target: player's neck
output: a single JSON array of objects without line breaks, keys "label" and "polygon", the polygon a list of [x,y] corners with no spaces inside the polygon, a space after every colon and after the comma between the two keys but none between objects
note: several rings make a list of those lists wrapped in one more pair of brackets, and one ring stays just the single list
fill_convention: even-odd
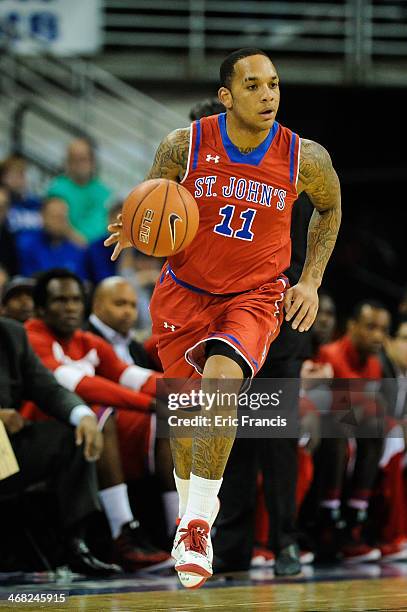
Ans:
[{"label": "player's neck", "polygon": [[227,133],[232,143],[240,150],[244,152],[249,152],[259,146],[267,137],[270,130],[253,130],[249,127],[243,124],[231,114],[227,114],[226,119],[226,127]]}]

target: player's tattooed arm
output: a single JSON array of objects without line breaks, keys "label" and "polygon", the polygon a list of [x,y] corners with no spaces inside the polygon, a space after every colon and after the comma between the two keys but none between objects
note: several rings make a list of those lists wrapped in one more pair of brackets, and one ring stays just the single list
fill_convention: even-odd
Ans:
[{"label": "player's tattooed arm", "polygon": [[337,238],[341,219],[341,202],[339,181],[328,153],[321,145],[309,140],[302,140],[299,171],[298,192],[306,191],[315,209],[309,223],[306,258],[300,281],[286,292],[285,299],[286,321],[293,319],[292,324],[293,329],[297,329],[301,332],[309,329],[314,321],[318,310],[318,289],[321,283],[326,266],[331,255]]},{"label": "player's tattooed arm", "polygon": [[166,178],[177,181],[182,180],[186,172],[188,160],[190,137],[190,128],[178,129],[170,133],[160,144],[156,152],[154,161],[146,179],[162,178]]},{"label": "player's tattooed arm", "polygon": [[[181,181],[186,172],[189,152],[190,132],[190,128],[176,130],[172,132],[162,141],[157,150],[153,164],[145,180],[157,178],[166,178],[177,181]],[[110,235],[104,242],[105,247],[114,246],[114,250],[111,259],[116,260],[123,249],[132,246],[131,242],[127,239],[123,231],[122,220],[121,215],[119,215],[116,222],[109,225],[108,228]]]},{"label": "player's tattooed arm", "polygon": [[331,255],[338,235],[341,219],[341,201],[339,179],[332,165],[331,159],[326,149],[317,143],[309,140],[302,140],[299,174],[298,190],[306,192],[315,208],[309,224],[306,259],[302,276],[311,278],[320,286],[324,271]]}]

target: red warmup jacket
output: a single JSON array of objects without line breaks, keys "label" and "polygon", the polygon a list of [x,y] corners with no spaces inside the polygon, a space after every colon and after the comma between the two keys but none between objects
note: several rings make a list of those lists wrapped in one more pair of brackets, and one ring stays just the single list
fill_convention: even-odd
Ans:
[{"label": "red warmup jacket", "polygon": [[45,366],[52,370],[59,383],[77,394],[88,404],[100,404],[124,409],[149,411],[155,391],[156,381],[161,375],[151,370],[134,365],[129,365],[118,358],[111,345],[101,338],[89,332],[77,329],[67,341],[56,337],[44,322],[38,319],[30,319],[25,325],[29,340],[34,350]]},{"label": "red warmup jacket", "polygon": [[336,341],[320,347],[316,360],[321,363],[330,363],[334,371],[334,378],[339,379],[353,379],[348,392],[337,389],[335,393],[334,407],[347,408],[343,404],[345,396],[350,402],[349,408],[352,404],[363,406],[366,414],[375,415],[381,414],[382,407],[379,394],[366,391],[366,380],[379,381],[382,377],[382,367],[377,356],[373,355],[368,356],[366,360],[362,362],[359,354],[348,335],[346,335]]}]

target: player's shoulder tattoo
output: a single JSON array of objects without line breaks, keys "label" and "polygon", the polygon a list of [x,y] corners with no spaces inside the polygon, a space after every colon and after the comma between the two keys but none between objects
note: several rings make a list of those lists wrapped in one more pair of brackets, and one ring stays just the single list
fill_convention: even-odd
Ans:
[{"label": "player's shoulder tattoo", "polygon": [[187,169],[190,139],[190,127],[175,130],[166,136],[160,144],[156,152],[155,158],[151,170],[145,179],[160,178],[168,178],[174,180],[181,180],[185,174]]},{"label": "player's shoulder tattoo", "polygon": [[323,208],[331,203],[333,195],[339,191],[339,181],[335,171],[328,151],[320,144],[310,140],[301,139],[301,147],[299,168],[298,189],[299,192],[304,191],[310,195],[315,205],[319,208]]}]

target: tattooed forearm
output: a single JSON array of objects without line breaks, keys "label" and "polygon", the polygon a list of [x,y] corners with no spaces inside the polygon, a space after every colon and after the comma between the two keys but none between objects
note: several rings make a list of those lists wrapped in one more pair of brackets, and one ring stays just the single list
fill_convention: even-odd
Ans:
[{"label": "tattooed forearm", "polygon": [[302,277],[310,277],[320,286],[325,269],[334,248],[339,229],[341,216],[340,208],[337,207],[321,212],[315,209],[310,221],[308,231],[306,260],[304,265]]},{"label": "tattooed forearm", "polygon": [[339,230],[341,219],[341,202],[339,181],[328,153],[322,146],[312,141],[302,140],[298,188],[298,192],[305,191],[315,208],[309,224],[306,260],[303,269],[302,277],[311,278],[315,283],[320,284],[326,267],[333,250]]},{"label": "tattooed forearm", "polygon": [[173,180],[181,180],[186,172],[187,166],[189,148],[190,132],[190,127],[173,131],[162,141],[157,150],[153,164],[145,179],[162,178],[167,178]]}]

